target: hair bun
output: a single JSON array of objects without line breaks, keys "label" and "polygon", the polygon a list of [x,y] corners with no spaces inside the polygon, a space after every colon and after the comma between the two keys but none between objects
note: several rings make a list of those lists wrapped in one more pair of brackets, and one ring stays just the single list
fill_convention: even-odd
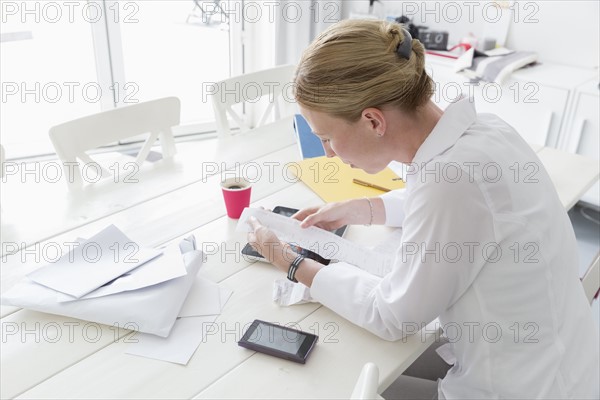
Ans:
[{"label": "hair bun", "polygon": [[[294,92],[297,102],[309,109],[327,113],[355,123],[359,120],[364,109],[371,107],[379,108],[388,105],[412,112],[428,102],[433,92],[433,82],[424,69],[424,49],[418,40],[409,40],[401,25],[389,21],[371,20],[343,20],[328,28],[304,51],[296,71]],[[397,53],[401,42],[405,42],[400,50],[409,49],[405,52]],[[403,62],[398,62],[404,53],[408,59]],[[357,63],[357,57],[362,57],[366,54],[370,55]]]}]

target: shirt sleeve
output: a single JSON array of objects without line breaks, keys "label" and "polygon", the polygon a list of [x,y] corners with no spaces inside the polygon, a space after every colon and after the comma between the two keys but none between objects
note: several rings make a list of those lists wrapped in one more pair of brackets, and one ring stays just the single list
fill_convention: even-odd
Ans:
[{"label": "shirt sleeve", "polygon": [[406,196],[406,189],[398,189],[385,193],[379,197],[383,200],[386,218],[385,225],[392,227],[401,227],[403,223],[405,217],[404,208],[404,203]]},{"label": "shirt sleeve", "polygon": [[312,282],[311,293],[313,298],[352,322],[387,340],[397,340],[403,338],[410,326],[410,334],[415,332],[414,327],[429,323],[458,300],[471,284],[485,263],[482,246],[494,242],[493,218],[478,185],[465,177],[459,181],[424,183],[414,188],[406,202],[406,216],[404,220],[402,243],[399,247],[392,271],[382,279],[347,263],[330,264],[319,271]]}]

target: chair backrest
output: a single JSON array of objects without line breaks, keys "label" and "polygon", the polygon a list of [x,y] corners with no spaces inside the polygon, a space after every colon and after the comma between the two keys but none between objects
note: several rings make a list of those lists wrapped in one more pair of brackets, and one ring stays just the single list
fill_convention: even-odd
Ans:
[{"label": "chair backrest", "polygon": [[595,297],[597,297],[600,290],[600,253],[596,255],[594,260],[586,272],[582,279],[582,284],[584,288],[585,293],[589,303],[591,304]]},{"label": "chair backrest", "polygon": [[364,365],[362,369],[350,398],[358,400],[371,399],[384,400],[378,393],[379,381],[379,371],[377,366],[374,363],[370,362]]},{"label": "chair backrest", "polygon": [[[84,117],[55,126],[50,129],[49,135],[58,156],[62,160],[66,176],[70,176],[75,169],[75,176],[67,180],[70,188],[81,187],[82,183],[81,172],[81,167],[78,163],[78,159],[85,163],[90,163],[94,162],[86,152],[92,149],[141,134],[149,133],[149,137],[138,154],[135,161],[138,165],[142,164],[148,155],[154,142],[160,137],[160,141],[164,158],[172,157],[176,152],[174,140],[171,128],[180,124],[180,100],[175,97],[167,97],[111,110]],[[66,163],[77,163],[78,168],[72,168]]]},{"label": "chair backrest", "polygon": [[[216,122],[218,135],[229,135],[231,131],[228,119],[229,116],[236,122],[242,132],[264,125],[274,111],[275,119],[281,118],[283,113],[293,114],[290,105],[294,103],[291,94],[292,80],[295,67],[290,64],[269,69],[234,77],[214,83],[208,94],[212,99]],[[237,112],[233,108],[236,104],[245,103],[252,106],[256,106],[258,101],[268,95],[268,103],[257,124],[249,123]]]}]

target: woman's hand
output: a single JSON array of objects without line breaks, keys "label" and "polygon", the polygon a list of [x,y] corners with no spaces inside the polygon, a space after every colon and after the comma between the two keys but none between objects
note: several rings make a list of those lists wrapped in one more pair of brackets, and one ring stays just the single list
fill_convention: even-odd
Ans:
[{"label": "woman's hand", "polygon": [[[360,224],[369,224],[374,222],[372,216],[373,216],[369,200],[365,199],[355,199],[341,202],[329,203],[323,206],[312,207],[301,210],[291,217],[300,221],[303,228],[314,226],[331,231],[339,228],[345,225]],[[372,198],[372,205],[375,205],[375,200]]]},{"label": "woman's hand", "polygon": [[249,217],[248,223],[254,231],[248,233],[248,241],[253,248],[257,251],[268,261],[286,273],[287,269],[296,256],[297,254],[292,250],[288,244],[281,242],[275,234],[269,229],[264,226],[254,217]]},{"label": "woman's hand", "polygon": [[[289,244],[281,242],[271,230],[265,227],[254,217],[248,218],[248,224],[252,227],[253,231],[248,233],[248,241],[252,247],[265,257],[265,258],[283,272],[287,273],[290,266],[298,254],[293,251]],[[296,279],[308,287],[311,287],[314,277],[324,265],[310,259],[304,259],[296,272]]]}]

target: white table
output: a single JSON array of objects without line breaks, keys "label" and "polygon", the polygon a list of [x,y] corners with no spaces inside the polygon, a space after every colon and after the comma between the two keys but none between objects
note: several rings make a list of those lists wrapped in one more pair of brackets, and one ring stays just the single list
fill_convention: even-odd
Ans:
[{"label": "white table", "polygon": [[[143,203],[219,173],[222,169],[235,167],[294,144],[291,117],[280,120],[265,130],[257,130],[256,134],[219,140],[214,138],[178,143],[178,153],[173,160],[162,160],[152,164],[146,163],[139,171],[129,177],[124,175],[88,185],[82,193],[67,190],[65,180],[54,181],[55,171],[60,171],[60,163],[56,160],[44,160],[37,163],[37,173],[22,174],[26,169],[21,163],[7,162],[5,166],[7,173],[2,182],[2,241],[14,243],[22,248],[47,239]],[[104,153],[93,157],[114,175],[112,167],[134,161],[133,157],[112,153]],[[128,183],[126,178],[139,181],[134,183]],[[119,184],[112,183],[115,178]],[[30,172],[36,170],[29,167]]]},{"label": "white table", "polygon": [[[13,229],[11,239],[41,240],[40,247],[52,240],[59,243],[91,235],[110,223],[115,223],[134,240],[144,245],[155,246],[174,241],[193,233],[199,243],[217,243],[220,251],[209,256],[200,274],[233,290],[233,295],[216,322],[220,333],[207,336],[186,367],[124,354],[131,332],[93,323],[91,340],[88,322],[9,307],[2,307],[3,339],[1,345],[1,397],[42,398],[163,398],[348,398],[364,362],[374,361],[380,369],[380,388],[384,389],[434,341],[437,332],[432,330],[409,337],[405,342],[387,342],[346,321],[326,308],[314,303],[290,307],[279,307],[270,300],[273,281],[283,277],[282,273],[264,263],[249,263],[239,256],[239,250],[245,242],[245,235],[234,232],[236,222],[226,218],[219,186],[220,174],[197,178],[193,172],[199,168],[198,157],[188,162],[184,155],[194,157],[198,152],[186,152],[184,144],[179,144],[181,168],[170,170],[174,183],[161,193],[155,190],[160,181],[149,178],[133,188],[113,191],[114,202],[107,205],[92,202],[77,209],[91,211],[98,206],[103,213],[83,221],[77,213],[65,215],[66,223],[52,227],[57,231],[37,235],[32,224]],[[284,124],[237,139],[242,146],[235,146],[229,141],[206,141],[206,149],[219,149],[220,153],[209,160],[243,161],[273,166],[273,175],[264,174],[253,186],[252,198],[254,206],[284,205],[297,208],[323,203],[311,190],[283,174],[286,162],[299,157],[290,126]],[[322,339],[304,366],[237,347],[242,327],[256,318],[282,323],[296,323],[306,331],[317,331]],[[567,207],[598,178],[598,166],[592,168],[585,159],[540,148],[538,153],[543,163],[548,166],[561,198]],[[22,264],[18,253],[7,257],[1,266],[3,291],[35,266],[33,262]],[[374,245],[389,228],[354,226],[347,233],[348,239]],[[586,174],[581,180],[567,179],[576,171]],[[4,335],[15,328],[19,334]]]}]

